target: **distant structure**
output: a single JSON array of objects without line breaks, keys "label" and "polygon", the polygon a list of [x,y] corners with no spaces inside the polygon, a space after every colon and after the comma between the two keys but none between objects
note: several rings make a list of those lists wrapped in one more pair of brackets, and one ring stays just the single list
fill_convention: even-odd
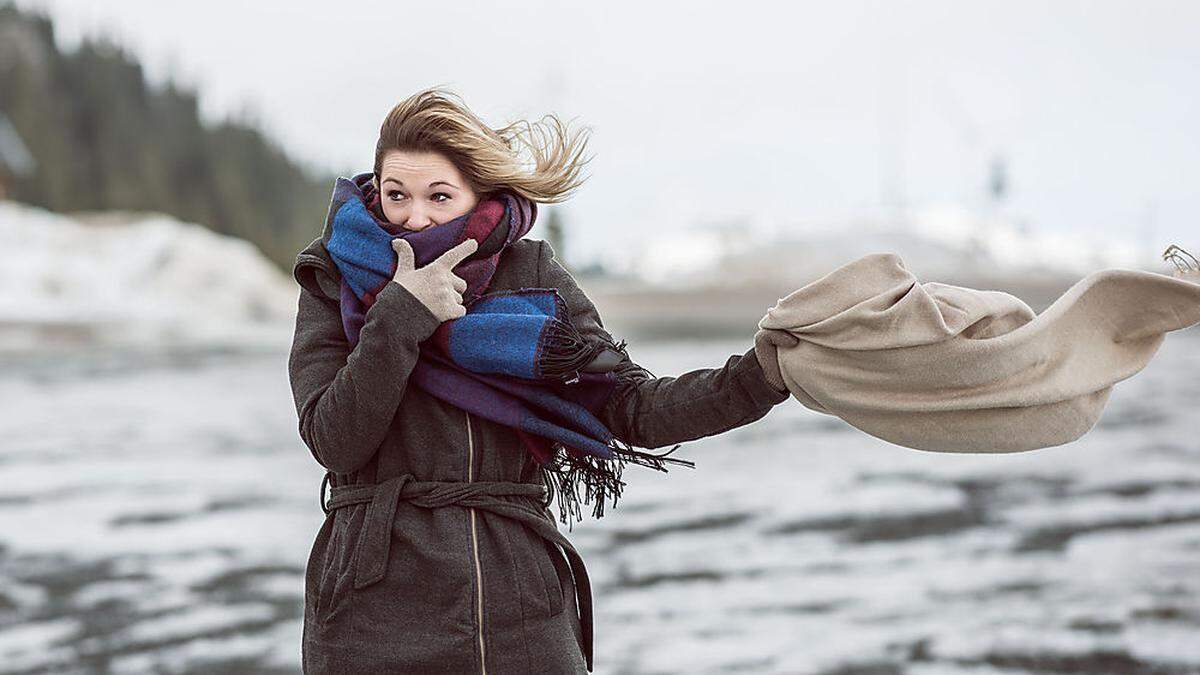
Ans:
[{"label": "distant structure", "polygon": [[561,215],[559,209],[555,208],[549,208],[546,222],[546,239],[557,254],[556,256],[563,267],[571,271],[565,260],[565,234]]},{"label": "distant structure", "polygon": [[14,178],[29,176],[36,166],[33,157],[19,136],[6,115],[0,112],[0,200],[6,199],[10,191],[9,186]]},{"label": "distant structure", "polygon": [[992,158],[989,170],[988,189],[991,198],[994,204],[999,204],[1004,200],[1007,195],[1009,182],[1007,164],[1001,155],[997,155]]}]

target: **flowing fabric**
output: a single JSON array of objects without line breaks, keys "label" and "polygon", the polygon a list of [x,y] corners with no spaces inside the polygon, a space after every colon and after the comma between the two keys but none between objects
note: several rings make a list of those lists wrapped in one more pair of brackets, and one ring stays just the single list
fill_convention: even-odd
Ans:
[{"label": "flowing fabric", "polygon": [[1200,274],[1172,275],[1112,268],[1094,272],[1079,280],[1039,315],[1013,294],[917,280],[895,253],[876,253],[854,260],[784,297],[760,320],[759,328],[783,330],[801,339],[794,347],[780,347],[777,356],[784,382],[795,398],[810,409],[840,417],[858,429],[898,445],[926,451],[989,453],[1017,452],[1063,444],[1078,438],[1094,426],[1115,384],[1144,369],[1168,332],[1200,324]]}]

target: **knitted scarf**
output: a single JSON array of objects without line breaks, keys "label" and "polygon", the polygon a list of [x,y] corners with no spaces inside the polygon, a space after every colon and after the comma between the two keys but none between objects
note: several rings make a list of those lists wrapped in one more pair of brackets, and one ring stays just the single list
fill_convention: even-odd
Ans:
[{"label": "knitted scarf", "polygon": [[412,246],[415,266],[422,267],[469,237],[479,242],[477,250],[452,270],[469,285],[462,297],[466,315],[443,322],[420,346],[418,360],[408,381],[438,399],[513,429],[541,472],[551,500],[557,493],[561,521],[582,520],[580,503],[593,503],[593,517],[603,517],[605,499],[610,498],[614,509],[624,486],[620,472],[627,461],[666,472],[665,463],[695,466],[691,461],[665,457],[680,446],[659,454],[640,452],[616,438],[596,416],[616,390],[618,380],[614,372],[580,372],[606,345],[622,351],[623,346],[584,338],[570,322],[569,309],[555,288],[527,288],[489,292],[490,282],[505,249],[530,231],[537,214],[536,203],[506,190],[481,200],[472,211],[450,221],[415,232],[387,222],[369,172],[336,182],[331,209],[334,214],[327,250],[342,274],[340,306],[346,335],[352,347],[357,344],[367,311],[395,274],[396,255],[390,241],[402,237]]}]

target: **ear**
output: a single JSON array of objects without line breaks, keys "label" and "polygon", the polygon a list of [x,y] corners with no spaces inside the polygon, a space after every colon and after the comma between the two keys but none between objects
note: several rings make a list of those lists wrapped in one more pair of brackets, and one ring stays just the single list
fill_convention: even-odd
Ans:
[{"label": "ear", "polygon": [[379,179],[378,174],[373,173],[372,178],[372,184],[375,191],[378,192],[380,189]]}]

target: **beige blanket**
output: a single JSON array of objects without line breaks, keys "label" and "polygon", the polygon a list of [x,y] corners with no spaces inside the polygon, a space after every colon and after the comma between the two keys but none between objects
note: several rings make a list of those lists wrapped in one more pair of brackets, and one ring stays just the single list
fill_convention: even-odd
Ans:
[{"label": "beige blanket", "polygon": [[1100,416],[1114,384],[1142,370],[1156,352],[1166,333],[1200,323],[1200,275],[1107,269],[1086,275],[1039,315],[1013,294],[917,280],[896,254],[876,253],[859,258],[782,298],[760,321],[759,328],[785,330],[801,339],[794,347],[779,347],[778,360],[783,379],[794,397],[813,410],[838,416],[862,431],[899,445],[926,451],[993,453],[1023,451],[1068,443],[1090,430]]}]

